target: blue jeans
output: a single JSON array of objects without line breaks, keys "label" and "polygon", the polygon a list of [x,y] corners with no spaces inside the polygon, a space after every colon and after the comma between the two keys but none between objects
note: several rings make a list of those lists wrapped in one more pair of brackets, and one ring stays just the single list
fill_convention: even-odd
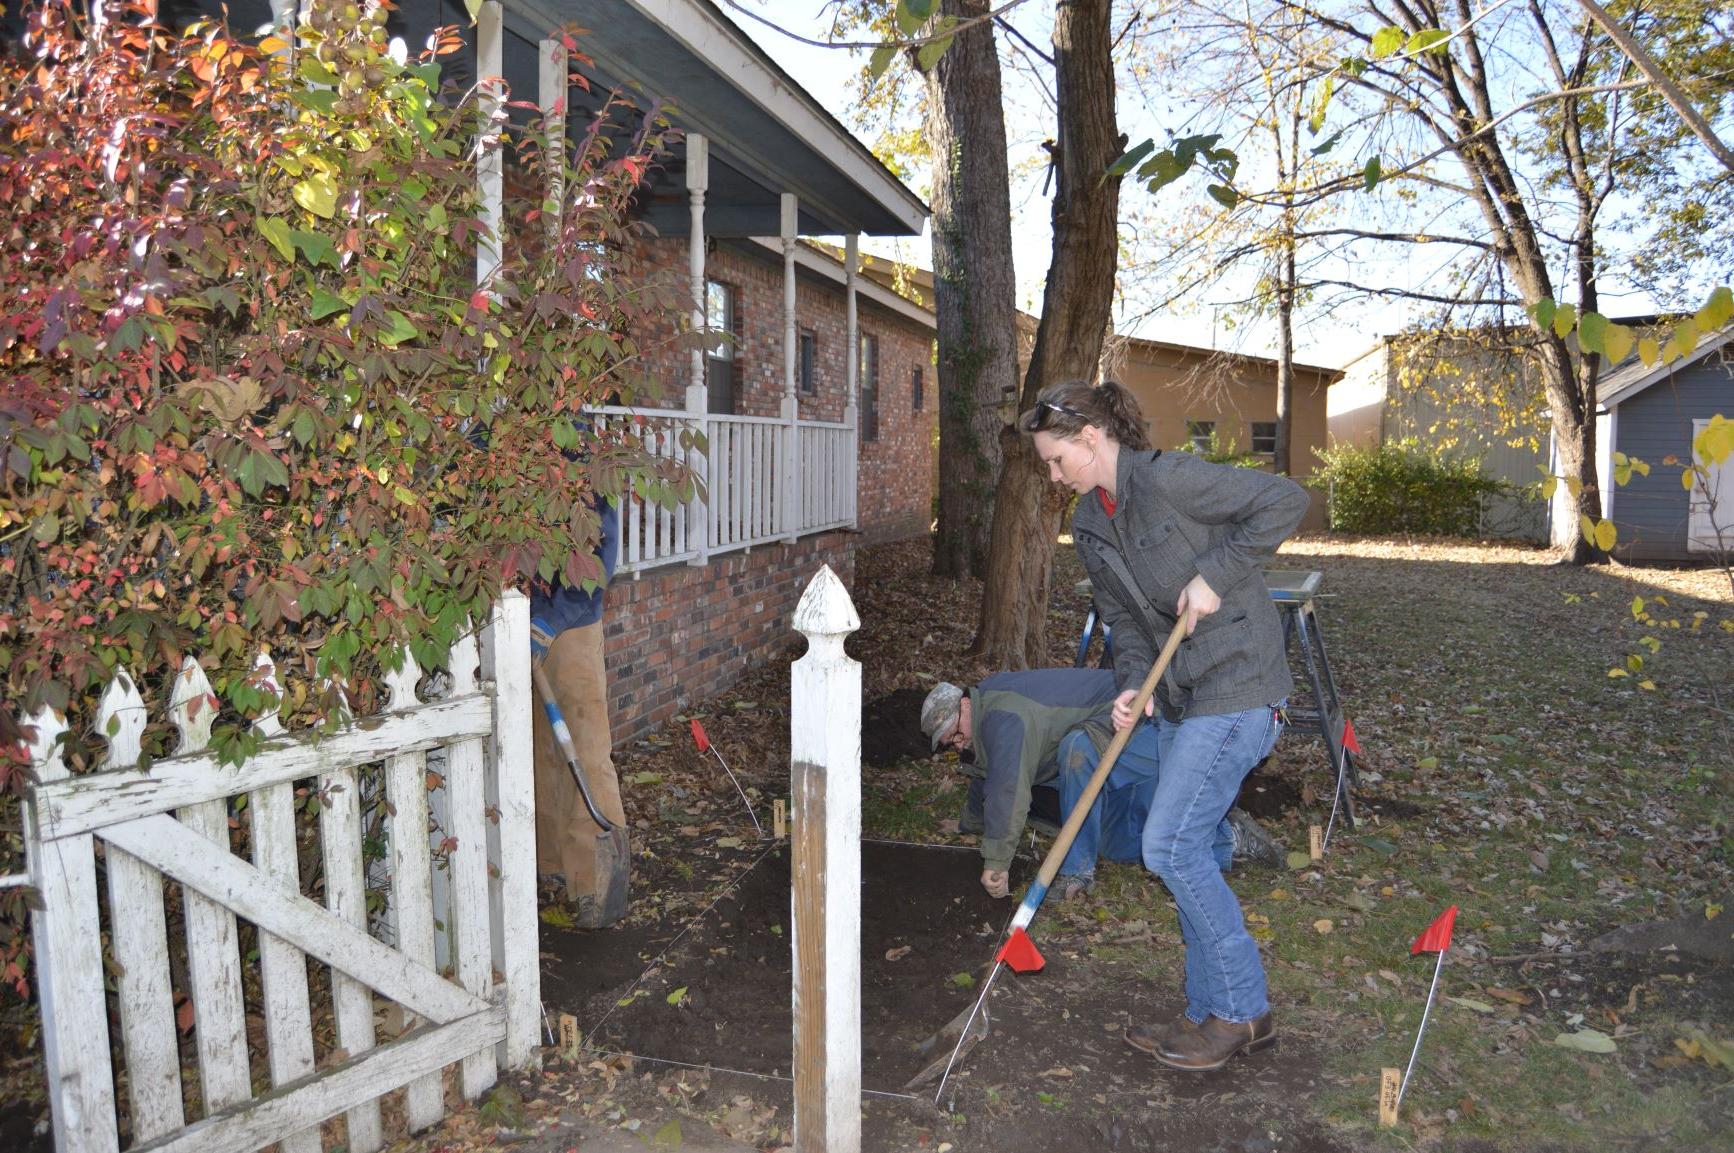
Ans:
[{"label": "blue jeans", "polygon": [[[1059,876],[1092,876],[1098,857],[1117,862],[1140,861],[1145,827],[1160,773],[1160,736],[1156,724],[1141,721],[1119,756],[1060,867]],[[1062,819],[1069,816],[1099,764],[1100,754],[1086,732],[1074,729],[1061,739],[1057,754],[1060,775],[1049,783],[1058,789]],[[1234,836],[1226,819],[1219,822],[1211,853],[1222,872],[1230,870]]]},{"label": "blue jeans", "polygon": [[1231,1023],[1260,1018],[1269,1008],[1267,986],[1257,946],[1246,929],[1240,907],[1214,856],[1221,824],[1245,776],[1274,746],[1280,727],[1275,709],[1265,706],[1236,713],[1190,717],[1176,723],[1157,717],[1160,775],[1142,838],[1142,857],[1147,867],[1164,881],[1176,903],[1185,950],[1186,1015],[1200,1024],[1211,1014]]}]

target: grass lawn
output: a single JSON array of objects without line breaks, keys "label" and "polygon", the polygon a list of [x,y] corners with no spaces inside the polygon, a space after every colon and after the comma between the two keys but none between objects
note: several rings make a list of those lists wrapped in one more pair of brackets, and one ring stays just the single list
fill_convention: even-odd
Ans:
[{"label": "grass lawn", "polygon": [[[1547,554],[1510,547],[1314,537],[1287,545],[1277,564],[1325,573],[1320,614],[1341,690],[1363,746],[1363,827],[1336,839],[1325,862],[1284,873],[1242,872],[1233,882],[1265,951],[1274,1001],[1286,1036],[1313,1042],[1327,1073],[1314,1099],[1297,1104],[1356,1148],[1478,1142],[1486,1149],[1734,1148],[1734,1071],[1713,1061],[1734,1048],[1734,760],[1734,600],[1721,573],[1612,566],[1577,570],[1550,564]],[[975,620],[968,596],[921,577],[919,563],[891,549],[863,557],[861,652],[900,653],[897,669],[868,665],[869,699],[876,691],[978,675],[958,659]],[[1179,938],[1171,906],[1138,866],[1105,866],[1093,909],[1043,909],[1037,939],[1107,963],[1132,963],[1178,996]],[[868,827],[878,835],[931,840],[957,808],[958,776],[945,761],[914,761],[869,780]],[[1461,909],[1436,1008],[1398,1130],[1382,1134],[1372,1123],[1379,1068],[1405,1064],[1434,966],[1408,953],[1411,940],[1450,903]],[[1287,736],[1264,773],[1318,797],[1267,823],[1291,849],[1302,850],[1330,795],[1326,762],[1318,743]],[[1054,609],[1053,659],[1067,664],[1083,614],[1074,556],[1062,546]],[[1618,927],[1679,919],[1641,952],[1592,950],[1591,942]],[[874,633],[909,600],[938,607],[941,619],[910,625],[894,640]],[[1612,1040],[1611,1054],[1568,1051],[1555,1038],[1592,1029]],[[1149,926],[1146,940],[1111,943],[1121,925]]]}]

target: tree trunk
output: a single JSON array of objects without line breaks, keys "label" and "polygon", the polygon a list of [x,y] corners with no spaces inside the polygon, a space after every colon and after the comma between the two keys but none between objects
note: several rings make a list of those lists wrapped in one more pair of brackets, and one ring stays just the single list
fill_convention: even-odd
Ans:
[{"label": "tree trunk", "polygon": [[[1023,386],[1019,408],[1030,407],[1043,386],[1071,378],[1095,379],[1110,318],[1118,248],[1117,219],[1120,177],[1104,175],[1125,146],[1116,124],[1109,0],[1060,0],[1056,7],[1053,36],[1058,118],[1057,146],[1053,149],[1056,189],[1052,209],[1052,255],[1032,359]],[[1001,434],[1003,456],[980,624],[971,652],[1004,669],[1047,664],[1046,626],[1054,547],[1066,501],[1060,491],[1049,485],[1029,440],[1008,427]]]},{"label": "tree trunk", "polygon": [[[985,576],[992,529],[994,488],[1000,467],[1001,407],[1017,385],[1015,280],[1011,237],[1007,154],[1000,71],[991,21],[963,30],[926,76],[933,183],[931,194],[939,420],[939,512],[932,571],[942,577]],[[939,15],[968,19],[987,11],[987,0],[942,0]]]},{"label": "tree trunk", "polygon": [[1292,320],[1295,291],[1294,233],[1292,217],[1285,217],[1285,232],[1279,254],[1277,313],[1278,317],[1278,348],[1276,404],[1276,439],[1273,470],[1280,475],[1291,475],[1291,424],[1293,408],[1294,370]]}]

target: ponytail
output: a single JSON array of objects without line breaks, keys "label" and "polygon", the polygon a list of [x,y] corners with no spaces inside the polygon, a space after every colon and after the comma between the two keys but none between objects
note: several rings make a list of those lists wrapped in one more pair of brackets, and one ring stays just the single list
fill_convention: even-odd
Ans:
[{"label": "ponytail", "polygon": [[1035,407],[1020,415],[1017,428],[1026,435],[1042,431],[1071,440],[1087,426],[1096,426],[1122,446],[1135,450],[1148,450],[1150,443],[1143,415],[1136,399],[1128,389],[1115,381],[1107,380],[1095,386],[1082,379],[1074,379],[1049,386],[1041,391]]}]

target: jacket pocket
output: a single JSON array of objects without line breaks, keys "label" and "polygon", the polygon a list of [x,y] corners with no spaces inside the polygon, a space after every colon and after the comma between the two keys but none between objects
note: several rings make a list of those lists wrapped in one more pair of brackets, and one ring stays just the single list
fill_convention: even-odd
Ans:
[{"label": "jacket pocket", "polygon": [[1130,539],[1127,559],[1134,574],[1150,595],[1152,600],[1163,601],[1170,610],[1180,591],[1196,573],[1195,556],[1191,543],[1179,526],[1177,518],[1172,516],[1153,525],[1140,528]]},{"label": "jacket pocket", "polygon": [[1247,687],[1256,654],[1253,649],[1253,634],[1247,614],[1242,614],[1204,632],[1203,627],[1180,645],[1175,657],[1175,675],[1180,685],[1193,691],[1195,698],[1204,699],[1236,694]]}]

